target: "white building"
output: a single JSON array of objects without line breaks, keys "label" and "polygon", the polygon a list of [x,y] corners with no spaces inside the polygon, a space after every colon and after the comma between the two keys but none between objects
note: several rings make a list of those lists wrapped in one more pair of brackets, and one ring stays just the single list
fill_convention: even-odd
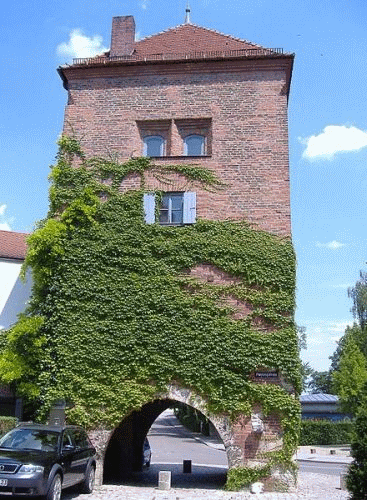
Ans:
[{"label": "white building", "polygon": [[[6,329],[16,322],[18,314],[24,310],[29,299],[31,291],[31,280],[29,277],[24,284],[19,277],[22,264],[24,260],[26,252],[26,238],[28,234],[9,231],[0,231],[0,329]],[[14,415],[21,418],[21,403],[20,399],[15,397],[9,386],[0,386],[0,415]]]}]

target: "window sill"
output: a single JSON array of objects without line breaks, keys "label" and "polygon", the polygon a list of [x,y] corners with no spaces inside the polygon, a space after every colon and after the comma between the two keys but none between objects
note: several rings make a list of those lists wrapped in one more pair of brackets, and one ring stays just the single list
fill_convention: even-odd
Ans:
[{"label": "window sill", "polygon": [[213,156],[211,155],[197,155],[193,156],[181,155],[174,155],[170,156],[166,155],[168,156],[153,156],[149,157],[150,159],[157,160],[168,160],[177,159],[181,160],[184,159],[188,159],[190,160],[195,159],[210,158]]}]

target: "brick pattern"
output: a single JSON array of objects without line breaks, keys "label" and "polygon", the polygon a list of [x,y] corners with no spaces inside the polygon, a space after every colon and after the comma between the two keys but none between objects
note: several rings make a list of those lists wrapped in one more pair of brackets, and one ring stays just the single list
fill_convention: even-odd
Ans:
[{"label": "brick pattern", "polygon": [[[239,446],[243,450],[245,462],[251,460],[259,461],[264,460],[264,453],[270,451],[280,450],[282,445],[281,434],[281,429],[278,416],[272,415],[263,418],[264,431],[260,433],[254,431],[250,416],[240,415],[233,425],[233,432],[235,444]],[[254,408],[254,411],[259,411],[259,408]]]},{"label": "brick pattern", "polygon": [[114,17],[112,21],[111,42],[110,57],[129,55],[133,54],[135,43],[135,22],[133,16],[122,16],[118,17]]},{"label": "brick pattern", "polygon": [[[253,225],[268,231],[285,235],[290,235],[290,213],[287,126],[287,98],[283,90],[287,83],[288,65],[277,60],[257,61],[230,61],[172,65],[110,67],[106,68],[68,68],[64,72],[69,82],[69,99],[65,115],[64,132],[76,131],[88,155],[98,155],[105,156],[112,152],[123,161],[142,154],[142,135],[138,123],[150,120],[170,120],[172,124],[169,149],[174,158],[169,157],[155,160],[158,166],[169,163],[200,164],[215,171],[225,186],[222,190],[212,193],[197,187],[197,217],[215,220],[249,220]],[[211,119],[211,155],[203,158],[191,158],[182,156],[183,140],[176,125],[176,120]],[[178,176],[173,176],[170,188],[153,178],[147,189],[181,191],[186,181]],[[122,190],[139,187],[139,180],[131,177],[122,185]]]}]

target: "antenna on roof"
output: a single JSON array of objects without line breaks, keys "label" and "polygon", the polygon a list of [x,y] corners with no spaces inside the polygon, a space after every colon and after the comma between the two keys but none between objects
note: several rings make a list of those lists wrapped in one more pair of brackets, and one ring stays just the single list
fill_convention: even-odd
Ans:
[{"label": "antenna on roof", "polygon": [[186,10],[185,19],[185,24],[191,24],[190,18],[191,8],[190,10],[189,0],[187,0]]}]

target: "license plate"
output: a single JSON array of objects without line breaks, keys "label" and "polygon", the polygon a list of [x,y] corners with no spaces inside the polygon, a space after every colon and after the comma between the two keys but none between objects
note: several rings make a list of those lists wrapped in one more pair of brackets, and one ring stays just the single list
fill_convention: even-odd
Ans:
[{"label": "license plate", "polygon": [[7,486],[8,484],[8,479],[0,479],[0,486]]}]

